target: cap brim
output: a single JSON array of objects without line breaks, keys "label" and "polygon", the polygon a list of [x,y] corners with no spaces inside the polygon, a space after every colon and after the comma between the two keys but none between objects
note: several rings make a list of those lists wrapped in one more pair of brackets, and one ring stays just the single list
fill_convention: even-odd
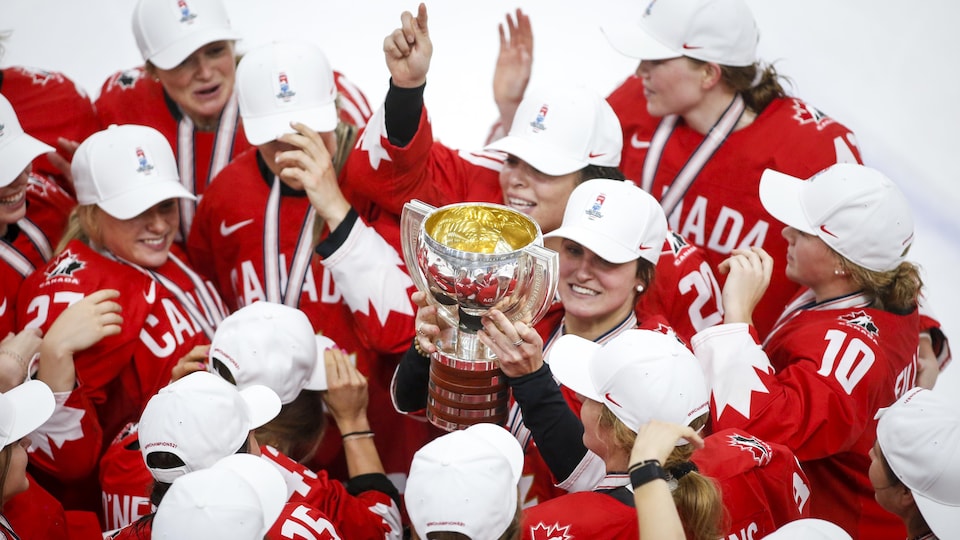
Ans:
[{"label": "cap brim", "polygon": [[266,386],[262,385],[251,385],[239,391],[250,412],[251,424],[251,430],[263,425],[275,418],[280,411],[282,406],[280,398],[273,390]]},{"label": "cap brim", "polygon": [[337,344],[329,338],[321,335],[316,335],[317,359],[313,371],[310,375],[305,384],[304,389],[315,391],[324,391],[328,389],[328,386],[324,356],[324,351],[331,348],[336,348]]},{"label": "cap brim", "polygon": [[946,538],[960,530],[960,506],[941,503],[921,495],[915,490],[911,492],[923,518],[934,533],[940,538]]},{"label": "cap brim", "polygon": [[237,474],[253,487],[259,499],[263,513],[266,530],[262,531],[264,535],[280,515],[287,500],[287,485],[280,471],[268,459],[250,454],[233,454],[218,461],[213,467],[231,470]]},{"label": "cap brim", "polygon": [[760,180],[759,194],[762,205],[774,218],[793,228],[815,236],[818,232],[810,225],[803,211],[801,204],[801,192],[805,185],[805,180],[772,170],[767,168],[763,173]]},{"label": "cap brim", "polygon": [[261,116],[243,116],[243,128],[248,141],[255,146],[261,145],[272,141],[285,134],[296,132],[291,126],[291,122],[299,122],[319,133],[334,131],[339,123],[339,119],[335,101],[320,106],[307,109],[292,110]]},{"label": "cap brim", "polygon": [[21,439],[34,431],[45,423],[54,412],[55,404],[55,399],[51,390],[46,384],[38,380],[30,380],[9,390],[4,395],[13,405],[15,412],[15,417],[13,425],[10,430],[8,444]]},{"label": "cap brim", "polygon": [[195,32],[176,41],[165,49],[157,52],[151,57],[147,59],[155,66],[161,69],[168,70],[176,67],[196,51],[207,44],[219,41],[236,41],[242,37],[236,32],[222,27],[215,27]]},{"label": "cap brim", "polygon": [[643,60],[662,60],[680,57],[682,54],[668,47],[647,33],[639,23],[611,23],[601,27],[602,32],[612,47],[620,53],[628,57]]},{"label": "cap brim", "polygon": [[177,181],[158,181],[148,183],[117,196],[97,203],[100,208],[113,217],[121,220],[132,219],[160,202],[176,198],[197,199]]},{"label": "cap brim", "polygon": [[[615,264],[621,264],[641,258],[638,254],[618,244],[607,237],[592,230],[575,226],[568,226],[559,228],[544,235],[544,238],[557,237],[569,239],[585,247],[607,262]],[[656,246],[658,255],[661,246]]]},{"label": "cap brim", "polygon": [[566,175],[580,170],[587,166],[586,162],[568,158],[561,152],[547,144],[534,142],[519,136],[509,135],[487,145],[484,150],[505,152],[522,160],[542,173],[552,176]]},{"label": "cap brim", "polygon": [[602,403],[603,399],[595,388],[590,374],[589,367],[595,355],[601,346],[591,341],[569,334],[560,337],[551,348],[549,358],[549,364],[551,371],[560,383],[577,393],[585,397]]},{"label": "cap brim", "polygon": [[28,165],[36,158],[56,149],[24,133],[5,144],[0,152],[0,187],[5,187],[13,182]]}]

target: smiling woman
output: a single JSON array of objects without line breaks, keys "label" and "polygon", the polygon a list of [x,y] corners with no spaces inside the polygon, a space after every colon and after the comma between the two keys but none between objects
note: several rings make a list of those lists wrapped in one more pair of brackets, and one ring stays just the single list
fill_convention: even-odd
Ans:
[{"label": "smiling woman", "polygon": [[[178,228],[176,200],[194,198],[177,180],[176,164],[169,146],[159,131],[143,126],[124,125],[94,133],[78,147],[71,166],[79,204],[71,216],[70,225],[52,261],[25,279],[19,293],[17,320],[31,328],[40,328],[45,334],[67,306],[102,288],[118,289],[123,321],[119,334],[106,337],[73,356],[77,377],[94,406],[105,437],[109,441],[128,422],[135,421],[147,399],[169,381],[175,363],[197,346],[207,344],[224,314],[218,294],[177,255],[172,245]],[[93,477],[63,482],[49,478],[38,479],[51,491],[62,493],[65,506],[95,510],[100,488]],[[86,445],[101,445],[99,432]]]}]

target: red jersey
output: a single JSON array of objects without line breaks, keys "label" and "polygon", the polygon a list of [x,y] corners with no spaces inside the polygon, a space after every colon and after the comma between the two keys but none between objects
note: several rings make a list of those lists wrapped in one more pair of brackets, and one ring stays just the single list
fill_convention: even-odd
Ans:
[{"label": "red jersey", "polygon": [[284,507],[280,516],[265,536],[267,540],[341,540],[342,537],[330,520],[323,512],[303,503],[287,503]]},{"label": "red jersey", "polygon": [[725,508],[729,519],[724,537],[759,540],[787,522],[810,516],[810,488],[806,475],[791,450],[783,445],[764,441],[740,430],[726,429],[704,437],[705,447],[694,452],[691,459],[697,466],[701,474],[715,480],[719,486]]},{"label": "red jersey", "polygon": [[35,174],[30,174],[27,187],[27,211],[25,217],[14,224],[8,226],[7,234],[0,238],[0,336],[5,336],[15,330],[15,310],[16,298],[22,281],[38,267],[42,267],[50,258],[64,231],[70,212],[76,203],[67,193],[48,178]]},{"label": "red jersey", "polygon": [[870,462],[868,453],[877,438],[875,414],[879,408],[888,406],[914,385],[916,370],[918,312],[902,315],[870,308],[870,299],[858,293],[816,304],[810,290],[805,290],[792,301],[760,349],[745,324],[730,324],[711,328],[697,335],[692,343],[713,391],[711,413],[714,429],[741,428],[765,440],[780,443],[794,450],[811,483],[811,516],[835,522],[856,538],[902,538],[905,532],[900,520],[877,505],[867,473]]},{"label": "red jersey", "polygon": [[[629,479],[624,475],[617,475],[622,478],[607,478],[599,489],[608,490],[619,489],[624,496],[628,496],[630,504],[625,504],[610,494],[598,491],[586,491],[567,494],[524,510],[520,537],[525,540],[584,539],[636,540],[639,536],[639,528],[636,510],[632,503],[633,494],[629,487],[621,487],[629,484]],[[626,485],[620,481],[626,477]],[[608,486],[605,481],[610,480]]]},{"label": "red jersey", "polygon": [[154,480],[144,461],[139,445],[137,423],[131,423],[126,426],[105,450],[100,461],[99,474],[103,517],[106,531],[123,528],[156,511],[150,500]]},{"label": "red jersey", "polygon": [[27,491],[17,494],[3,505],[3,516],[8,520],[11,527],[22,539],[65,540],[101,540],[102,536],[96,515],[90,512],[76,511],[65,511],[60,502],[44,489],[27,474],[29,485]]},{"label": "red jersey", "polygon": [[[178,360],[195,346],[208,344],[214,327],[224,315],[220,300],[212,286],[187,267],[173,251],[165,264],[155,270],[147,270],[98,253],[82,242],[75,240],[69,243],[64,251],[24,281],[17,302],[17,328],[38,327],[45,332],[66,307],[98,289],[110,288],[119,289],[123,320],[120,334],[106,337],[91,347],[74,355],[80,389],[91,401],[102,429],[101,442],[94,441],[85,433],[76,440],[66,440],[61,451],[63,456],[75,454],[67,445],[91,445],[108,441],[127,423],[138,419],[148,399],[169,381],[171,370]],[[70,508],[97,509],[98,490],[95,477],[83,482],[86,492],[79,493],[83,488],[76,487],[73,500],[49,483],[44,484]],[[50,479],[60,485],[63,478]]]},{"label": "red jersey", "polygon": [[[798,98],[776,98],[747,126],[731,133],[713,153],[692,158],[706,138],[675,117],[654,118],[647,112],[641,79],[632,75],[607,98],[620,119],[624,138],[621,166],[623,172],[664,203],[670,227],[688,240],[706,250],[708,259],[714,268],[737,247],[762,246],[778,263],[784,261],[787,245],[781,234],[782,224],[774,219],[762,206],[759,199],[759,182],[762,172],[768,168],[805,179],[830,165],[840,162],[862,162],[853,133],[843,125]],[[774,274],[769,289],[753,315],[760,337],[766,336],[782,309],[799,288],[780,272]]]},{"label": "red jersey", "polygon": [[[86,92],[73,81],[61,73],[26,67],[14,66],[0,69],[0,92],[10,101],[25,132],[56,149],[68,161],[72,156],[63,155],[58,146],[58,138],[62,137],[79,143],[101,128],[92,103]],[[44,154],[36,158],[33,163],[35,172],[55,178],[56,183],[72,195],[73,187]]]},{"label": "red jersey", "polygon": [[[388,473],[405,476],[414,452],[435,433],[426,424],[395,414],[389,398],[389,383],[400,355],[408,348],[414,333],[414,307],[410,299],[414,286],[398,253],[398,247],[386,241],[399,242],[399,225],[395,220],[379,218],[377,212],[345,192],[359,214],[352,223],[345,221],[337,231],[339,246],[325,258],[315,254],[311,220],[315,214],[305,193],[289,190],[264,167],[254,148],[234,160],[212,183],[198,209],[194,227],[188,239],[188,250],[197,269],[211,277],[232,310],[259,300],[268,300],[297,307],[309,317],[316,332],[326,335],[355,358],[358,369],[368,377],[370,422],[374,431],[395,446],[381,457]],[[337,470],[329,459],[341,460],[339,433],[331,421],[318,460],[310,464],[320,468]],[[351,155],[340,176],[352,174],[351,164],[356,159]],[[324,239],[329,239],[330,232],[324,228]]]}]

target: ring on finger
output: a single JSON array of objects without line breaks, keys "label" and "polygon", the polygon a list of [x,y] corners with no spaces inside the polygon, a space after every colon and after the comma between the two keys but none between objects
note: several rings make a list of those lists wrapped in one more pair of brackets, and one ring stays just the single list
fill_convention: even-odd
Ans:
[{"label": "ring on finger", "polygon": [[513,341],[513,346],[518,347],[522,345],[526,341],[522,338],[518,338],[514,343]]}]

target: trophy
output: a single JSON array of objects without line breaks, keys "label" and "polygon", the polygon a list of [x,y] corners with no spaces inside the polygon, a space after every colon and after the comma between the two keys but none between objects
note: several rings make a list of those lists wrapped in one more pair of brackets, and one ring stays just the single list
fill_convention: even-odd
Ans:
[{"label": "trophy", "polygon": [[436,344],[439,350],[431,355],[427,418],[433,424],[450,432],[483,422],[504,424],[508,411],[508,388],[495,356],[477,337],[483,314],[493,307],[500,310],[512,321],[526,319],[532,324],[542,318],[553,300],[557,285],[558,254],[544,247],[540,228],[531,218],[509,207],[487,203],[459,203],[436,208],[416,199],[405,204],[401,217],[401,244],[407,269],[416,286],[427,293],[428,302],[437,307],[441,319],[446,323]]}]

